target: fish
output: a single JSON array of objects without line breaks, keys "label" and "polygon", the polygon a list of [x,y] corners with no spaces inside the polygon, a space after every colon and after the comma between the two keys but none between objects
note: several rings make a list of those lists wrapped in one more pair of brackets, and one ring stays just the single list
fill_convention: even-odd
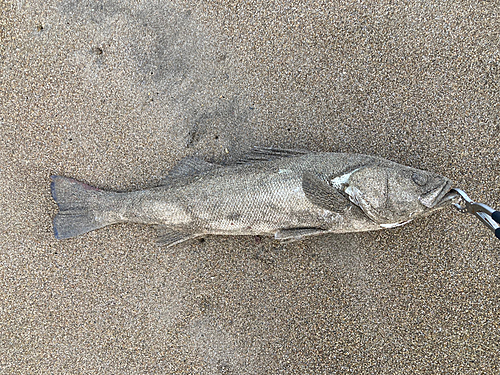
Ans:
[{"label": "fish", "polygon": [[211,163],[192,156],[184,157],[155,187],[129,192],[105,191],[68,177],[52,176],[51,192],[59,210],[53,221],[54,236],[58,239],[68,239],[116,223],[139,223],[157,226],[158,242],[169,247],[197,237],[209,235],[270,235],[279,240],[301,240],[308,237],[328,233],[362,232],[397,227],[442,208],[451,200],[452,180],[435,173],[406,166],[379,157],[361,154],[322,152],[269,148],[255,148],[238,162],[228,165]]}]

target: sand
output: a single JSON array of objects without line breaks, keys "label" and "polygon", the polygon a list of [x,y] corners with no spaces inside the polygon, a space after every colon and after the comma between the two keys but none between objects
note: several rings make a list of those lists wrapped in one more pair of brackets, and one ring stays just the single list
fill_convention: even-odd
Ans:
[{"label": "sand", "polygon": [[167,249],[156,246],[154,228],[138,225],[116,225],[66,241],[54,240],[51,221],[57,210],[49,192],[50,174],[70,176],[104,189],[133,190],[155,185],[183,156],[196,155],[215,162],[232,162],[255,145],[372,154],[450,177],[475,200],[500,208],[499,186],[500,74],[500,9],[496,1],[393,2],[297,1],[197,1],[185,2],[114,0],[95,1],[22,1],[0,2],[0,374],[329,374],[333,373],[424,374],[500,373],[500,243],[477,219],[449,209],[399,228],[371,233],[320,236],[306,241],[282,244],[270,238],[210,236]]}]

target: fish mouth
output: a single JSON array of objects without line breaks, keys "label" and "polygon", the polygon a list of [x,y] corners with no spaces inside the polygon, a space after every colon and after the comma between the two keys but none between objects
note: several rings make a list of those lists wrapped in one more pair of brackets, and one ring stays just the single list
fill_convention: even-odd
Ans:
[{"label": "fish mouth", "polygon": [[450,193],[453,184],[451,180],[445,179],[439,186],[433,189],[420,197],[419,200],[421,204],[428,208],[436,208],[441,207],[445,205],[450,202],[456,196]]},{"label": "fish mouth", "polygon": [[435,207],[442,207],[448,204],[454,203],[453,202],[460,196],[452,189],[450,189],[436,205]]}]

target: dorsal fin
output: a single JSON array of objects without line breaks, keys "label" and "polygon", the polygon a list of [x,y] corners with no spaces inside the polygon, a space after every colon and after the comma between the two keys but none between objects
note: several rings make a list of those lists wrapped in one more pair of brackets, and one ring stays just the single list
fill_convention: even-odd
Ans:
[{"label": "dorsal fin", "polygon": [[165,185],[170,183],[177,178],[193,176],[201,174],[208,171],[219,167],[219,165],[207,162],[198,158],[194,156],[187,156],[179,161],[171,171],[169,171],[168,175],[160,181],[160,185]]},{"label": "dorsal fin", "polygon": [[277,159],[281,158],[301,156],[312,152],[304,150],[284,149],[274,148],[258,147],[254,147],[250,152],[237,161],[237,164],[242,164],[252,162],[264,161],[268,161]]},{"label": "dorsal fin", "polygon": [[331,186],[323,175],[318,175],[307,171],[303,173],[302,184],[302,188],[308,200],[315,205],[333,212],[341,212],[347,208],[351,204],[348,199],[341,194],[337,189]]}]

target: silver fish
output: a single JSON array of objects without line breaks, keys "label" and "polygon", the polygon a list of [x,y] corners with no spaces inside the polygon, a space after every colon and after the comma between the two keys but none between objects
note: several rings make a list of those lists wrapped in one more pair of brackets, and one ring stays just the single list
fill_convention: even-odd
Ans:
[{"label": "silver fish", "polygon": [[409,167],[377,157],[358,154],[312,152],[257,148],[240,163],[229,166],[216,165],[193,157],[183,158],[158,187],[132,192],[112,192],[100,190],[73,179],[59,176],[52,176],[51,191],[59,210],[54,220],[55,238],[62,239],[73,237],[115,223],[133,222],[156,225],[159,230],[159,242],[171,246],[192,238],[209,234],[226,235],[273,235],[277,239],[299,239],[316,234],[369,231],[398,226],[441,208],[451,199],[449,193],[453,183],[447,178],[437,174]]}]

